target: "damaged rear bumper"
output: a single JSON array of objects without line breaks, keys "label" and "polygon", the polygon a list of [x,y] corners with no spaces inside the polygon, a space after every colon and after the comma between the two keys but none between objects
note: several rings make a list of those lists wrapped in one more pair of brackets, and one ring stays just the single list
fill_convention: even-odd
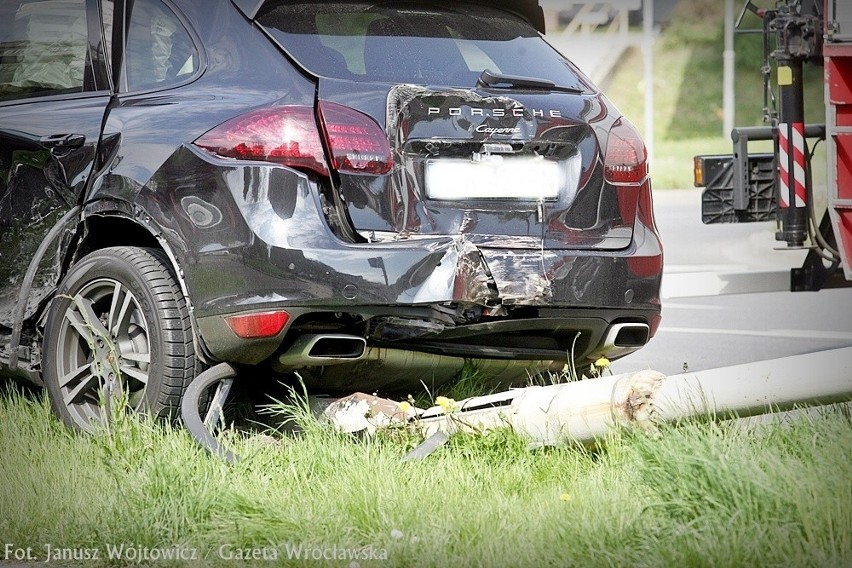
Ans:
[{"label": "damaged rear bumper", "polygon": [[[159,219],[167,239],[187,245],[175,248],[194,307],[204,344],[215,358],[237,363],[257,364],[286,348],[313,315],[322,315],[324,324],[334,328],[334,321],[363,324],[358,332],[372,342],[399,344],[411,349],[449,354],[458,345],[454,356],[549,358],[559,352],[564,360],[565,339],[582,329],[589,330],[584,352],[592,354],[614,322],[631,321],[648,324],[652,335],[658,315],[662,250],[654,229],[637,224],[630,248],[616,251],[523,250],[477,247],[464,234],[389,242],[351,243],[337,237],[327,223],[319,190],[307,176],[288,168],[213,159],[187,147],[175,157],[174,168],[193,172],[193,183],[184,184],[174,197],[186,215]],[[225,316],[284,308],[290,315],[287,326],[275,337],[249,340],[238,338],[225,323]],[[541,348],[512,346],[523,336],[558,338]]]}]

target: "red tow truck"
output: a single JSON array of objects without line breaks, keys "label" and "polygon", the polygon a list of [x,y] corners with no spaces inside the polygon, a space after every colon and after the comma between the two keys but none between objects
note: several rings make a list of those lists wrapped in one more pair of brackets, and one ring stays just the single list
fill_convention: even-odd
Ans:
[{"label": "red tow truck", "polygon": [[[751,12],[761,18],[764,53],[762,71],[764,82],[764,126],[733,128],[733,151],[731,155],[696,156],[694,160],[695,185],[702,188],[702,219],[705,224],[777,221],[776,238],[784,248],[809,250],[802,267],[791,269],[790,290],[795,291],[815,291],[825,288],[852,285],[852,2],[845,0],[781,0],[772,8],[761,8],[747,0],[736,24],[739,29],[746,13]],[[825,124],[805,124],[805,101],[803,69],[806,64],[824,67]],[[827,175],[825,186],[816,187],[812,180],[814,147],[825,142]],[[749,152],[749,141],[772,140],[775,151],[767,153]],[[821,203],[828,205],[820,218]]]}]

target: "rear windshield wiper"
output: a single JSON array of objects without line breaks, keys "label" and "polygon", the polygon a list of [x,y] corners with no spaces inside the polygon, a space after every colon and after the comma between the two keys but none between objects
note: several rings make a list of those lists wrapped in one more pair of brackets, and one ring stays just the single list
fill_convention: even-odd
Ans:
[{"label": "rear windshield wiper", "polygon": [[495,88],[544,90],[566,92],[576,94],[581,94],[584,90],[574,87],[558,86],[550,80],[501,74],[493,72],[489,69],[485,69],[480,76],[477,82],[477,87]]}]

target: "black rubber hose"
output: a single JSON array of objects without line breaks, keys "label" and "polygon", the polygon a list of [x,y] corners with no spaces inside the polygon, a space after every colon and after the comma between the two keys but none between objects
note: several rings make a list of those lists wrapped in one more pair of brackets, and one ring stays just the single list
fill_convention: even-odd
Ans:
[{"label": "black rubber hose", "polygon": [[199,411],[199,405],[202,397],[209,388],[222,380],[234,377],[237,371],[228,363],[220,363],[200,373],[188,386],[183,396],[181,404],[181,415],[186,428],[199,444],[215,456],[219,457],[232,464],[238,461],[239,457],[223,446],[219,442],[206,427]]}]

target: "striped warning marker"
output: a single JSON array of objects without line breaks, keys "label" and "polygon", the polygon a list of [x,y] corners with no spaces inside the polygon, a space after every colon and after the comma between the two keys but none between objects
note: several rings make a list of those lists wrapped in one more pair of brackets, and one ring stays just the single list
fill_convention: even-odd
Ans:
[{"label": "striped warning marker", "polygon": [[[805,207],[807,199],[805,169],[805,150],[804,123],[780,123],[778,129],[779,136],[780,188],[779,194],[782,209],[790,207],[790,188],[793,188],[795,199],[795,207]],[[793,159],[791,165],[790,158],[791,154]]]}]

